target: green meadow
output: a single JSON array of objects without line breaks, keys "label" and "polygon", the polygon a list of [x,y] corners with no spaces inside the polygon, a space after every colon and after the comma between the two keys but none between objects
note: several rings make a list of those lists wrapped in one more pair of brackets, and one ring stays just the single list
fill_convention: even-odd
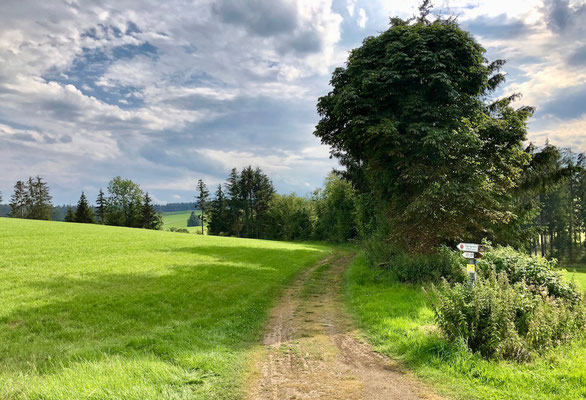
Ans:
[{"label": "green meadow", "polygon": [[95,225],[0,218],[0,399],[230,399],[239,397],[243,372],[254,344],[260,340],[268,311],[284,287],[304,268],[314,264],[332,251],[327,246],[194,235]]},{"label": "green meadow", "polygon": [[[376,350],[398,360],[441,393],[455,399],[586,399],[586,339],[582,338],[544,354],[527,363],[500,361],[488,361],[477,355],[447,343],[436,329],[433,312],[427,305],[425,294],[420,285],[411,285],[397,282],[388,271],[369,266],[363,257],[358,257],[346,272],[346,298],[348,306],[365,335]],[[586,270],[567,273],[582,289],[586,290]]]},{"label": "green meadow", "polygon": [[[170,228],[185,228],[192,232],[196,231],[201,233],[201,227],[188,227],[187,222],[191,214],[191,211],[179,211],[175,212],[168,212],[162,213],[163,225],[163,229],[166,230]],[[202,211],[194,210],[196,215],[200,215]]]}]

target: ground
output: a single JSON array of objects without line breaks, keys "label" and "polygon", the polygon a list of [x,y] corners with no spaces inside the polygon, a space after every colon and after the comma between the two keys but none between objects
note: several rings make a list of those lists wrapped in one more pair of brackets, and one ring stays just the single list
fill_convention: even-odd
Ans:
[{"label": "ground", "polygon": [[30,399],[56,400],[97,399],[233,399],[241,396],[243,370],[262,334],[268,313],[282,291],[299,273],[333,252],[329,246],[194,235],[107,226],[0,218],[0,395],[1,400]]},{"label": "ground", "polygon": [[394,362],[382,355],[374,352],[359,336],[353,323],[345,311],[341,296],[343,273],[353,256],[347,254],[332,256],[305,272],[285,293],[276,307],[272,311],[263,341],[264,346],[259,350],[250,372],[246,398],[253,400],[260,399],[404,399],[437,398]]}]

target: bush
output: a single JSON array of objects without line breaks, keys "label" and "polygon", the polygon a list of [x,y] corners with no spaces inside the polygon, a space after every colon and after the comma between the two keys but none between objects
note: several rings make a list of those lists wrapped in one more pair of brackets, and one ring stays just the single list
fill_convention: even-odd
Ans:
[{"label": "bush", "polygon": [[504,272],[511,283],[525,282],[529,290],[535,294],[541,293],[546,290],[548,294],[558,298],[563,298],[575,304],[580,301],[581,295],[579,291],[573,283],[568,281],[563,277],[561,272],[555,269],[557,266],[557,259],[548,260],[542,257],[533,257],[517,251],[510,247],[498,247],[494,248],[490,248],[484,258],[479,261],[478,266],[478,271],[479,275],[486,278],[494,269],[497,273]]},{"label": "bush", "polygon": [[172,227],[167,230],[171,232],[184,233],[190,233],[188,229],[184,228],[180,228]]},{"label": "bush", "polygon": [[570,340],[576,335],[583,334],[586,320],[581,294],[557,272],[553,270],[554,262],[521,254],[510,248],[500,248],[490,252],[479,266],[478,279],[474,286],[467,283],[449,284],[445,279],[438,287],[432,286],[430,298],[439,328],[451,340],[457,342],[464,341],[471,351],[478,352],[486,358],[509,359],[520,361],[529,360],[534,352],[540,352]]},{"label": "bush", "polygon": [[398,280],[405,282],[417,283],[429,281],[438,281],[442,278],[455,282],[463,282],[466,278],[465,266],[466,262],[459,252],[453,251],[447,247],[443,246],[439,248],[435,253],[429,254],[418,254],[410,255],[406,251],[387,242],[373,238],[361,242],[367,259],[372,264],[387,268],[395,274]]}]

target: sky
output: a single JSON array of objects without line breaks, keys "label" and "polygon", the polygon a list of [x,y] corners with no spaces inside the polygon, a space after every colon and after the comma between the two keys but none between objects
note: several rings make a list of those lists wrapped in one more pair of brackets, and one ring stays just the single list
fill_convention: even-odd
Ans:
[{"label": "sky", "polygon": [[[415,13],[419,1],[381,0],[164,0],[50,0],[2,0],[0,18],[0,190],[6,203],[16,181],[40,174],[49,183],[54,204],[75,203],[83,189],[92,200],[114,175],[133,179],[159,203],[193,201],[196,183],[201,177],[211,189],[223,182],[232,167],[259,166],[271,177],[278,192],[304,195],[321,185],[328,172],[338,164],[312,134],[317,120],[316,99],[330,90],[329,81],[333,69],[344,64],[349,50],[359,46],[364,38],[387,30],[390,16],[409,17]],[[517,103],[538,108],[529,125],[529,139],[537,144],[550,143],[586,152],[586,5],[585,1],[551,0],[435,0],[435,12],[454,16],[486,48],[488,59],[506,58],[507,83],[502,87],[502,95],[519,92],[525,96]]]}]

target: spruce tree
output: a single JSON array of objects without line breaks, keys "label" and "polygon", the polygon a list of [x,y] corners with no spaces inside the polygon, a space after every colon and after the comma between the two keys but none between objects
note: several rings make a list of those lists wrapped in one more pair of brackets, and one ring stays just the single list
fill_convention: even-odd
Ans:
[{"label": "spruce tree", "polygon": [[97,221],[98,223],[103,224],[105,223],[106,209],[106,201],[103,190],[100,188],[98,196],[96,201],[97,207],[96,206]]},{"label": "spruce tree", "polygon": [[142,228],[149,229],[158,230],[162,225],[162,219],[160,215],[156,210],[147,191],[144,197],[143,203],[141,208],[140,221],[140,225]]},{"label": "spruce tree", "polygon": [[204,223],[206,218],[205,215],[208,205],[207,200],[209,196],[209,192],[203,180],[199,179],[197,184],[198,196],[196,197],[198,206],[201,211],[201,222],[202,236],[204,233]]},{"label": "spruce tree", "polygon": [[17,181],[14,187],[14,192],[12,196],[9,204],[11,209],[9,216],[15,218],[25,218],[27,214],[27,210],[26,206],[28,193],[25,183],[22,181]]},{"label": "spruce tree", "polygon": [[190,227],[194,227],[199,226],[200,222],[200,220],[198,216],[196,215],[194,211],[192,211],[189,218],[187,222],[187,226]]},{"label": "spruce tree", "polygon": [[27,212],[26,218],[40,220],[50,220],[52,208],[51,199],[48,186],[41,177],[38,176],[35,178],[30,177],[26,186],[28,190],[25,203],[26,204]]},{"label": "spruce tree", "polygon": [[217,189],[215,193],[215,199],[211,203],[209,214],[208,231],[211,234],[216,235],[227,232],[229,226],[228,221],[228,213],[225,194],[222,188],[222,185],[218,185]]},{"label": "spruce tree", "polygon": [[76,222],[76,217],[74,209],[70,206],[68,207],[67,208],[67,212],[64,219],[65,222]]},{"label": "spruce tree", "polygon": [[93,209],[89,205],[86,197],[83,191],[79,199],[75,213],[75,221],[79,223],[95,223],[95,217]]}]

